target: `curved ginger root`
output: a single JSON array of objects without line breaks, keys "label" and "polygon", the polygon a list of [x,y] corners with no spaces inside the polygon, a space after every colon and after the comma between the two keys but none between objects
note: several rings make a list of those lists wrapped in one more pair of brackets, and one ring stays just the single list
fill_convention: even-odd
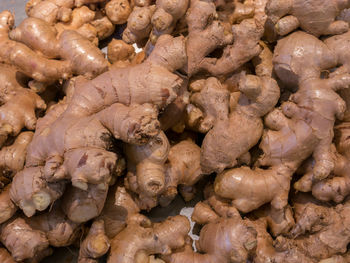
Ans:
[{"label": "curved ginger root", "polygon": [[101,219],[93,222],[90,229],[88,234],[82,243],[80,247],[78,263],[97,263],[99,258],[106,254],[110,247],[109,241],[105,233],[104,227],[104,223]]},{"label": "curved ginger root", "polygon": [[17,207],[12,201],[10,198],[10,185],[7,185],[0,193],[0,224],[4,223],[6,221],[12,217],[16,212],[17,211]]},{"label": "curved ginger root", "polygon": [[[49,58],[59,58],[70,63],[67,66],[70,71],[69,75],[84,75],[90,78],[97,76],[107,70],[108,64],[102,52],[88,40],[73,30],[65,30],[57,36],[57,30],[44,21],[36,18],[27,18],[20,23],[20,25],[9,33],[9,37],[13,40],[24,44],[34,50],[41,53]],[[57,80],[57,78],[50,79],[46,74],[47,69],[43,69],[43,72],[38,72],[37,75],[42,74],[45,79],[43,81],[51,82]],[[60,62],[57,60],[51,60],[54,61]]]},{"label": "curved ginger root", "polygon": [[[139,195],[135,200],[140,209],[151,209],[159,204],[166,207],[176,196],[178,192],[176,187],[180,187],[180,192],[186,201],[190,201],[193,197],[194,191],[192,187],[199,181],[202,175],[200,167],[200,149],[195,143],[190,140],[185,140],[178,143],[171,147],[169,152],[169,142],[165,135],[161,131],[161,144],[158,145],[156,140],[140,147],[144,150],[143,154],[147,153],[146,158],[142,159],[137,163],[136,170],[136,174],[132,171],[136,168],[130,167],[126,180],[126,187]],[[135,156],[146,157],[140,154],[130,150],[141,148],[136,146],[127,147],[127,154],[135,160]],[[147,168],[140,169],[143,167],[149,167]],[[154,148],[152,145],[158,146]],[[139,177],[142,179],[139,182]],[[146,190],[144,187],[146,183]]]},{"label": "curved ginger root", "polygon": [[129,220],[127,227],[114,237],[111,243],[111,251],[107,262],[112,263],[123,263],[148,262],[149,258],[149,255],[156,254],[167,255],[171,254],[172,250],[184,246],[185,242],[185,238],[190,229],[190,225],[186,217],[182,216],[169,217],[169,218],[162,222],[153,224],[146,218],[140,217],[136,220]]},{"label": "curved ginger root", "polygon": [[[266,7],[266,12],[269,18],[275,25],[275,29],[279,35],[285,36],[299,27],[305,31],[318,37],[321,35],[328,35],[341,34],[348,31],[349,27],[345,21],[335,21],[335,19],[342,10],[350,7],[349,1],[343,0],[333,0],[329,1],[315,0],[308,1],[306,2],[302,0],[269,0]],[[311,11],[313,15],[309,15]]]}]

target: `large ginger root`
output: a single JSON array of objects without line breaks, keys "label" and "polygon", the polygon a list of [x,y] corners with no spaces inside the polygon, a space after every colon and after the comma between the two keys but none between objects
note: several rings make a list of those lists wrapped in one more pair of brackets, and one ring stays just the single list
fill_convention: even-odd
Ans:
[{"label": "large ginger root", "polygon": [[333,0],[329,1],[315,0],[308,1],[306,2],[302,0],[269,0],[269,1],[266,7],[266,11],[269,18],[275,25],[275,29],[278,34],[283,36],[288,34],[299,27],[305,31],[318,37],[321,35],[328,35],[341,34],[349,30],[349,26],[345,21],[335,20],[335,19],[342,10],[350,7],[350,3],[345,0]]},{"label": "large ginger root", "polygon": [[153,224],[145,217],[138,217],[134,219],[130,219],[125,229],[115,236],[111,242],[111,251],[107,262],[120,263],[148,262],[149,258],[149,255],[156,254],[167,255],[171,254],[172,250],[179,248],[185,245],[185,239],[190,229],[190,225],[186,217],[182,216],[169,217],[169,218],[162,222]]},{"label": "large ginger root", "polygon": [[[212,21],[216,15],[215,6],[208,3],[202,3],[196,0],[191,3],[191,7],[186,17],[187,21],[189,34],[187,43],[188,65],[188,74],[193,75],[199,71],[206,71],[215,76],[223,76],[231,73],[260,53],[262,48],[259,45],[259,41],[264,32],[264,24],[266,19],[264,13],[265,1],[256,1],[254,18],[244,19],[240,24],[236,24],[229,30],[230,25],[216,20]],[[219,58],[211,57],[206,57],[217,48],[223,48],[222,54]],[[206,17],[208,18],[199,20],[198,17]]]},{"label": "large ginger root", "polygon": [[[200,224],[204,224],[204,226],[201,230],[199,239],[196,243],[196,247],[198,252],[194,252],[190,243],[187,243],[185,247],[178,250],[176,252],[169,256],[164,257],[167,262],[175,263],[180,262],[196,263],[203,262],[221,262],[225,263],[234,262],[246,262],[254,254],[256,246],[256,232],[253,227],[249,227],[246,221],[242,220],[237,210],[232,209],[231,213],[222,213],[224,210],[220,207],[216,207],[212,210],[208,204],[202,203],[198,203],[195,207],[192,217],[194,221]],[[218,208],[218,211],[214,209]]]},{"label": "large ginger root", "polygon": [[[0,112],[0,146],[4,146],[3,145],[9,136],[17,136],[23,128],[27,128],[29,130],[35,130],[37,117],[36,113],[40,111],[45,110],[46,106],[44,101],[36,93],[29,89],[28,90],[20,78],[18,70],[13,67],[4,64],[0,64],[0,99],[1,103]],[[24,137],[28,137],[29,133],[24,134],[18,140],[19,144],[25,145]],[[12,151],[9,147],[7,151]],[[13,166],[8,168],[14,168]]]},{"label": "large ginger root", "polygon": [[[71,30],[64,30],[57,38],[57,30],[44,21],[36,18],[26,18],[20,25],[9,33],[11,40],[22,43],[34,50],[41,53],[49,58],[60,58],[65,61],[69,61],[68,67],[71,71],[70,75],[84,75],[91,78],[96,76],[107,70],[107,62],[102,52],[89,41],[76,32]],[[45,77],[45,71],[36,73],[37,74],[43,74]]]},{"label": "large ginger root", "polygon": [[233,36],[230,32],[228,24],[224,24],[212,18],[216,18],[216,9],[214,3],[198,0],[194,0],[190,2],[190,7],[186,15],[186,20],[188,27],[188,37],[186,45],[188,59],[187,72],[190,76],[193,75],[200,70],[200,66],[209,54],[217,48],[222,47],[233,42]]},{"label": "large ginger root", "polygon": [[104,220],[99,220],[93,222],[90,229],[88,234],[82,243],[80,247],[78,262],[81,263],[97,263],[99,258],[106,254],[109,250],[110,246],[108,238],[105,234],[104,225]]},{"label": "large ginger root", "polygon": [[126,187],[139,195],[135,200],[140,208],[149,210],[159,204],[166,207],[176,196],[178,192],[177,188],[179,187],[180,192],[186,201],[192,200],[194,192],[193,186],[201,179],[202,175],[200,164],[200,148],[193,142],[190,139],[181,141],[170,148],[168,140],[162,132],[158,138],[162,139],[157,142],[157,138],[144,146],[132,146],[127,149],[128,156],[140,156],[139,161],[136,166],[136,174],[135,168],[130,167],[126,180]]},{"label": "large ginger root", "polygon": [[0,233],[0,239],[6,248],[10,251],[12,256],[15,261],[21,261],[27,259],[32,259],[36,257],[40,257],[41,254],[46,254],[49,249],[49,243],[46,237],[44,232],[37,230],[32,229],[25,221],[22,217],[17,217],[12,219],[1,225]]},{"label": "large ginger root", "polygon": [[[279,88],[276,81],[269,76],[258,76],[242,74],[239,83],[239,89],[241,93],[236,107],[232,110],[226,118],[218,118],[213,128],[206,135],[202,144],[201,151],[201,165],[204,173],[221,172],[226,168],[235,166],[237,163],[237,159],[249,158],[249,149],[257,144],[263,132],[263,123],[261,118],[274,108],[279,98]],[[206,102],[202,99],[202,104],[206,104]],[[226,109],[230,106],[226,104]],[[240,123],[239,127],[236,126]]]},{"label": "large ginger root", "polygon": [[[303,161],[312,155],[316,162],[313,170],[315,178],[319,180],[327,177],[334,167],[331,151],[331,145],[333,137],[333,126],[336,118],[341,119],[345,109],[345,103],[335,91],[348,87],[350,79],[346,74],[327,79],[320,79],[320,70],[332,67],[335,60],[330,51],[323,43],[312,36],[301,32],[297,32],[280,41],[275,49],[274,60],[274,68],[280,79],[290,81],[287,72],[295,75],[294,81],[300,84],[298,91],[290,97],[289,101],[282,104],[281,109],[276,109],[265,117],[265,124],[269,129],[264,132],[260,146],[264,153],[258,161],[257,165],[270,167],[267,171],[256,167],[254,170],[244,167],[225,171],[216,178],[215,185],[215,192],[222,197],[232,199],[235,206],[241,211],[249,212],[265,203],[270,202],[275,209],[283,209],[287,204],[290,180],[293,174]],[[302,64],[309,55],[310,70],[304,70],[294,66]],[[303,57],[290,56],[296,52],[303,49]],[[315,49],[319,50],[319,57],[315,56]],[[261,187],[269,189],[261,192]],[[318,103],[310,103],[315,100]]]},{"label": "large ginger root", "polygon": [[[153,137],[157,135],[159,125],[157,120],[155,106],[161,109],[174,100],[177,89],[183,85],[180,77],[171,72],[184,66],[185,60],[183,37],[174,38],[164,35],[159,39],[153,52],[144,63],[131,67],[113,69],[88,82],[81,83],[74,90],[74,94],[69,102],[61,107],[66,107],[60,115],[52,117],[50,112],[42,119],[43,125],[38,128],[28,150],[26,167],[21,173],[17,174],[18,177],[35,178],[32,174],[34,170],[43,172],[45,178],[50,181],[56,181],[65,178],[72,178],[75,186],[87,190],[87,183],[100,184],[102,188],[110,182],[114,169],[115,159],[110,157],[116,154],[108,152],[113,137],[129,143],[143,144]],[[40,209],[56,200],[45,193],[45,200],[41,200]],[[20,203],[22,195],[13,183],[15,203]],[[32,190],[24,199],[32,204]],[[33,214],[36,206],[30,205],[28,214]],[[134,104],[151,102],[154,106],[148,104],[139,106]],[[47,193],[45,189],[36,189],[35,191]],[[35,168],[31,166],[45,166]],[[46,181],[41,177],[41,182]],[[145,71],[149,74],[140,73]],[[129,107],[122,104],[128,105],[133,104]],[[151,81],[154,76],[155,81]]]}]

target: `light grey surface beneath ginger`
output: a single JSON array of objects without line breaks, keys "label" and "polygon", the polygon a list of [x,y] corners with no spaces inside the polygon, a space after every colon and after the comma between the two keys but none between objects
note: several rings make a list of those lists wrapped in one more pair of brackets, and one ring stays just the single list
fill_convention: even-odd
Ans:
[{"label": "light grey surface beneath ginger", "polygon": [[[178,197],[167,207],[163,208],[158,207],[152,210],[150,214],[150,218],[154,221],[160,221],[164,219],[169,216],[173,216],[179,214],[186,216],[190,219],[195,203],[199,201],[199,197],[187,204],[183,200],[182,198]],[[9,10],[15,14],[16,24],[17,25],[26,17],[25,6],[26,0],[0,0],[0,11]],[[42,263],[71,263],[76,262],[76,258],[78,251],[67,248],[63,248],[56,251],[53,256],[45,259]],[[199,239],[197,235],[190,234],[193,239],[195,240]],[[191,226],[193,230],[194,224],[191,220]]]}]

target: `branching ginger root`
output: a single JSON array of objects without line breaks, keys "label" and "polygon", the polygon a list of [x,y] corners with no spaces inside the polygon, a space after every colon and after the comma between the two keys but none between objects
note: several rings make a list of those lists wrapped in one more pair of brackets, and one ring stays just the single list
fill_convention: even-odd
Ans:
[{"label": "branching ginger root", "polygon": [[97,263],[99,258],[106,254],[110,247],[109,241],[107,236],[105,235],[104,222],[103,220],[98,220],[93,222],[90,229],[88,234],[82,243],[80,247],[78,263]]},{"label": "branching ginger root", "polygon": [[[96,76],[107,70],[108,64],[102,52],[88,40],[73,30],[65,30],[57,36],[57,30],[46,22],[36,18],[25,18],[18,27],[12,30],[9,34],[10,39],[14,41],[23,43],[30,48],[40,53],[49,58],[60,58],[64,61],[68,61],[68,70],[70,70],[70,75],[84,75],[91,78]],[[43,69],[43,72],[32,73],[44,77],[43,81],[48,81],[57,80],[57,78],[50,79],[46,72],[49,69]],[[52,63],[61,61],[55,60],[50,60]],[[12,60],[13,64],[17,65],[15,60]],[[14,46],[14,50],[18,49]]]},{"label": "branching ginger root", "polygon": [[349,30],[349,26],[345,21],[335,20],[337,16],[342,10],[350,7],[350,3],[345,0],[334,0],[330,1],[314,0],[308,1],[306,2],[302,0],[269,0],[266,9],[267,14],[269,18],[275,25],[275,29],[279,35],[285,36],[299,27],[305,31],[318,37],[321,35],[328,35],[341,34]]},{"label": "branching ginger root", "polygon": [[6,248],[10,251],[12,256],[15,261],[21,261],[27,259],[32,259],[38,257],[43,253],[47,254],[47,251],[50,251],[49,244],[44,232],[37,230],[32,229],[25,221],[22,217],[15,217],[5,223],[1,225],[0,234],[0,239]]},{"label": "branching ginger root", "polygon": [[[245,167],[238,168],[225,171],[216,178],[215,185],[215,192],[222,197],[233,199],[233,204],[241,211],[247,212],[255,209],[265,203],[272,201],[272,205],[276,210],[284,208],[287,204],[291,176],[301,164],[305,160],[312,154],[316,162],[314,169],[315,178],[320,180],[326,178],[334,168],[331,150],[331,145],[333,137],[333,126],[336,118],[341,119],[345,109],[345,103],[335,91],[348,87],[350,79],[346,74],[327,79],[320,79],[320,70],[334,66],[335,60],[332,54],[322,42],[310,35],[301,32],[297,32],[281,40],[276,47],[274,55],[274,68],[280,79],[290,81],[286,73],[289,72],[295,75],[294,81],[300,85],[297,92],[291,96],[289,101],[282,104],[281,109],[276,109],[265,117],[265,124],[268,129],[264,132],[260,146],[264,153],[258,161],[257,165],[270,167],[267,171],[259,168],[252,169]],[[292,54],[297,50],[303,50],[303,60],[309,55],[310,70],[300,70],[294,66],[303,63],[297,57],[283,54]],[[319,59],[315,58],[315,48],[319,50]],[[261,187],[269,189],[261,192]]]},{"label": "branching ginger root", "polygon": [[139,216],[130,219],[125,229],[115,236],[111,242],[111,251],[107,262],[120,263],[149,262],[149,255],[153,254],[170,255],[173,249],[179,248],[185,246],[185,239],[190,229],[190,225],[186,217],[182,216],[177,216],[171,217],[160,223],[152,224],[148,219],[143,216]]},{"label": "branching ginger root", "polygon": [[[201,149],[201,166],[204,173],[221,172],[226,168],[232,167],[236,165],[238,159],[243,159],[250,160],[249,149],[257,144],[263,133],[263,123],[261,118],[273,109],[277,102],[280,94],[277,82],[271,78],[272,71],[269,75],[264,75],[258,76],[241,74],[239,85],[239,89],[241,93],[236,107],[227,115],[227,113],[220,118],[217,118],[215,124],[206,135],[203,141]],[[200,105],[207,104],[207,101],[202,94],[201,101],[196,102]],[[226,111],[227,112],[229,107],[228,101],[226,96]],[[237,128],[237,123],[241,124]],[[220,82],[216,84],[220,86]],[[193,99],[196,101],[196,97]]]},{"label": "branching ginger root", "polygon": [[[19,76],[20,75],[16,68],[4,64],[0,64],[0,99],[1,103],[0,110],[0,146],[2,146],[8,138],[10,136],[17,136],[23,128],[30,130],[34,130],[36,126],[37,116],[36,114],[41,111],[45,110],[46,106],[44,101],[36,93],[31,90],[26,88],[25,83],[23,83]],[[25,133],[18,139],[18,143],[22,144],[24,137],[28,137],[29,133]],[[11,151],[9,148],[7,151]]]},{"label": "branching ginger root", "polygon": [[[98,185],[105,190],[114,172],[116,158],[114,153],[109,152],[112,136],[128,143],[144,144],[151,138],[157,135],[159,126],[156,116],[156,107],[161,109],[174,100],[177,89],[182,86],[182,79],[171,72],[183,66],[186,61],[184,51],[184,37],[173,38],[165,34],[159,39],[153,52],[143,63],[132,67],[113,69],[88,82],[81,83],[74,90],[74,94],[67,104],[63,104],[64,109],[56,116],[52,117],[50,111],[42,120],[42,127],[38,127],[27,153],[26,168],[15,176],[17,182],[37,178],[42,183],[34,189],[30,189],[24,196],[20,188],[22,183],[12,184],[13,192],[12,198],[22,209],[27,210],[26,215],[32,215],[36,208],[44,209],[57,198],[56,193],[51,198],[46,189],[46,185],[53,185],[61,183],[50,183],[59,181],[65,178],[71,178],[74,185],[85,191],[88,187],[88,183]],[[37,192],[44,193],[39,205],[35,199],[33,206],[32,197],[37,196]],[[146,103],[149,102],[155,104],[135,105],[139,103]],[[169,51],[164,53],[165,49]],[[33,173],[37,175],[29,175]]]},{"label": "branching ginger root", "polygon": [[231,214],[219,214],[224,211],[218,207],[219,211],[213,210],[208,203],[198,203],[195,207],[192,217],[194,221],[200,224],[205,224],[201,230],[199,239],[196,243],[196,247],[198,252],[194,252],[190,243],[188,241],[184,248],[180,248],[176,252],[169,256],[165,256],[164,258],[166,262],[175,263],[186,262],[191,263],[208,262],[221,262],[225,263],[234,262],[245,262],[254,254],[257,242],[256,239],[256,232],[253,227],[249,227],[246,221],[242,220],[237,210],[231,208]]},{"label": "branching ginger root", "polygon": [[336,254],[346,253],[350,238],[350,232],[348,228],[348,215],[350,207],[348,201],[335,207],[330,207],[315,200],[309,196],[301,195],[296,197],[293,204],[295,212],[296,224],[291,232],[293,239],[289,239],[281,236],[276,239],[275,246],[280,251],[288,250],[290,247],[294,247],[307,256],[315,260],[327,259]]}]

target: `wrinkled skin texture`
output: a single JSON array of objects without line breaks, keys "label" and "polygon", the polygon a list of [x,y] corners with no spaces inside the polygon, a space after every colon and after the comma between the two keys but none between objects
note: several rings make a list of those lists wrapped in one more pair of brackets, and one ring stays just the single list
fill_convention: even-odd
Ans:
[{"label": "wrinkled skin texture", "polygon": [[275,245],[281,251],[286,250],[290,247],[294,247],[308,257],[318,260],[329,258],[336,254],[346,253],[347,249],[347,246],[350,241],[350,233],[348,227],[348,215],[350,207],[347,201],[342,205],[331,207],[320,203],[308,196],[301,195],[296,198],[294,202],[296,223],[290,234],[296,239],[289,239],[282,237],[280,237],[276,240]]},{"label": "wrinkled skin texture", "polygon": [[349,27],[347,23],[343,21],[335,21],[336,16],[344,9],[350,7],[350,3],[346,0],[333,0],[329,1],[315,0],[308,1],[298,0],[269,0],[266,7],[266,11],[269,18],[275,25],[275,30],[281,35],[286,35],[299,27],[305,31],[318,37],[321,35],[328,35],[341,34],[348,31]]},{"label": "wrinkled skin texture", "polygon": [[112,239],[111,244],[111,252],[107,261],[107,262],[120,263],[126,263],[145,262],[145,258],[152,254],[170,255],[172,249],[180,248],[185,245],[185,239],[190,229],[189,223],[186,217],[182,216],[176,216],[174,217],[170,217],[161,223],[151,224],[147,218],[136,220],[138,221],[129,221],[127,227]]}]

